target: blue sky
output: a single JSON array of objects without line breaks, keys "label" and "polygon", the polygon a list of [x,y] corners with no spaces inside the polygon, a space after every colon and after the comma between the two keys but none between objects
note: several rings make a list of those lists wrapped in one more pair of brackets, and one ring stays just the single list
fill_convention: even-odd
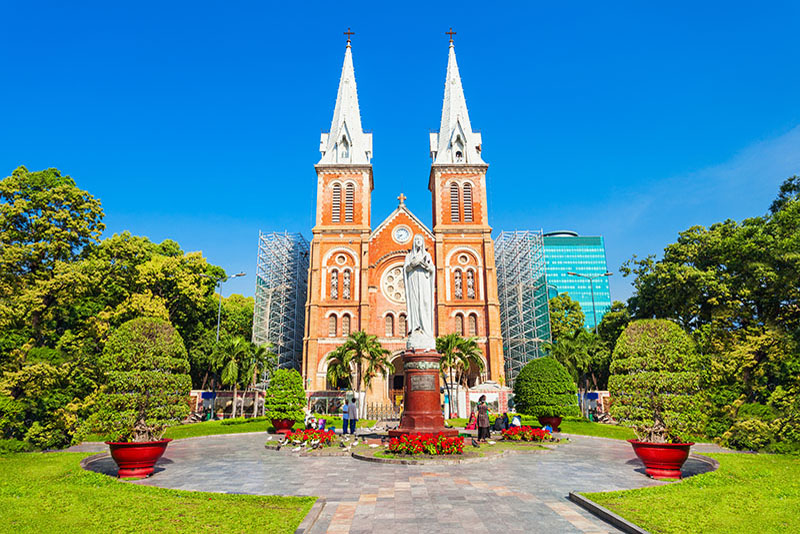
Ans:
[{"label": "blue sky", "polygon": [[[483,132],[483,157],[489,164],[490,222],[495,229],[573,229],[585,235],[604,234],[611,271],[634,254],[658,253],[688,226],[764,214],[783,178],[800,171],[800,42],[796,37],[800,4],[771,2],[764,6],[738,2],[604,3],[592,2],[507,4],[406,2],[387,9],[380,3],[153,2],[32,2],[0,3],[3,26],[0,49],[0,177],[22,164],[32,170],[57,167],[103,201],[108,235],[125,230],[159,241],[171,237],[186,250],[199,250],[230,273],[246,270],[249,276],[229,282],[224,291],[253,294],[258,229],[299,231],[311,239],[319,136],[330,124],[344,50],[344,29],[354,28],[353,51],[364,127],[374,132],[373,225],[394,210],[400,191],[408,195],[407,205],[427,223],[430,219],[428,131],[438,128],[447,56],[447,28],[454,26],[458,59],[473,127]],[[611,280],[612,298],[625,300],[631,293],[629,282],[617,273]]]}]

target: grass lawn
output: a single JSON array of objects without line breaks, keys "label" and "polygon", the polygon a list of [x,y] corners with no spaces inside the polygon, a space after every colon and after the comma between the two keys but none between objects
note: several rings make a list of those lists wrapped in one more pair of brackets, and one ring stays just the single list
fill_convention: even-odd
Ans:
[{"label": "grass lawn", "polygon": [[[562,432],[567,433],[590,436],[605,437],[617,439],[632,439],[636,436],[630,428],[613,425],[609,425],[591,422],[584,419],[566,419],[562,421],[560,428]],[[536,418],[528,416],[521,416],[523,426],[540,426]],[[456,427],[463,427],[467,424],[467,420],[462,418],[455,418],[447,420],[450,425]],[[510,413],[509,418],[513,417]]]},{"label": "grass lawn", "polygon": [[259,532],[293,533],[316,500],[312,497],[286,497],[235,495],[169,490],[121,482],[107,476],[82,470],[78,462],[88,454],[76,453],[29,453],[0,457],[0,515],[2,522],[1,531],[20,533],[63,532]]},{"label": "grass lawn", "polygon": [[692,477],[682,482],[658,487],[614,492],[585,494],[586,496],[653,533],[739,533],[744,532],[783,533],[800,531],[800,456],[751,454],[708,454],[720,462],[720,468],[716,471]]}]

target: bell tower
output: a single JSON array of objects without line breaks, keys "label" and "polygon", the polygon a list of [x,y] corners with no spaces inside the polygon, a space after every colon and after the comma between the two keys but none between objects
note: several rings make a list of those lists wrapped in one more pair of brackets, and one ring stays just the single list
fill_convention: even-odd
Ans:
[{"label": "bell tower", "polygon": [[321,134],[320,143],[321,158],[315,166],[317,175],[316,216],[310,250],[310,260],[304,341],[303,370],[307,390],[327,390],[323,361],[328,353],[343,342],[349,333],[364,329],[369,318],[367,293],[371,198],[373,187],[372,158],[372,134],[362,131],[350,36],[354,34],[348,30],[345,54],[332,121],[329,132]]},{"label": "bell tower", "polygon": [[490,380],[501,381],[504,374],[494,250],[488,218],[486,175],[488,167],[481,157],[481,134],[472,130],[456,58],[451,32],[450,36],[449,51],[441,119],[439,131],[430,135],[430,153],[433,161],[430,173],[429,188],[432,194],[433,219],[433,232],[435,236],[435,261],[437,268],[436,312],[439,335],[454,332],[470,337],[476,337],[485,357],[485,377]]}]

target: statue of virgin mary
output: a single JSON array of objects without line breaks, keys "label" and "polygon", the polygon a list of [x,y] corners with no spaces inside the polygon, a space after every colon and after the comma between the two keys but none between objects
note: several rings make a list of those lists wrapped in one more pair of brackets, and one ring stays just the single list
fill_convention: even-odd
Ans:
[{"label": "statue of virgin mary", "polygon": [[414,349],[435,350],[435,341],[433,324],[435,275],[435,269],[431,255],[425,249],[423,235],[414,235],[412,250],[405,256],[404,269],[404,276],[408,322],[408,334],[407,349]]}]

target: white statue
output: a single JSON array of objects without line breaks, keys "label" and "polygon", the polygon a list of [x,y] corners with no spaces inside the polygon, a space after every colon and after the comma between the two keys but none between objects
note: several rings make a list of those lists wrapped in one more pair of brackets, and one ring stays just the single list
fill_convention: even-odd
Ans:
[{"label": "white statue", "polygon": [[409,335],[407,349],[414,349],[435,350],[435,343],[433,323],[434,305],[435,270],[432,257],[425,249],[423,236],[418,234],[414,236],[412,250],[406,255],[404,265],[404,277],[408,320],[407,327]]}]

